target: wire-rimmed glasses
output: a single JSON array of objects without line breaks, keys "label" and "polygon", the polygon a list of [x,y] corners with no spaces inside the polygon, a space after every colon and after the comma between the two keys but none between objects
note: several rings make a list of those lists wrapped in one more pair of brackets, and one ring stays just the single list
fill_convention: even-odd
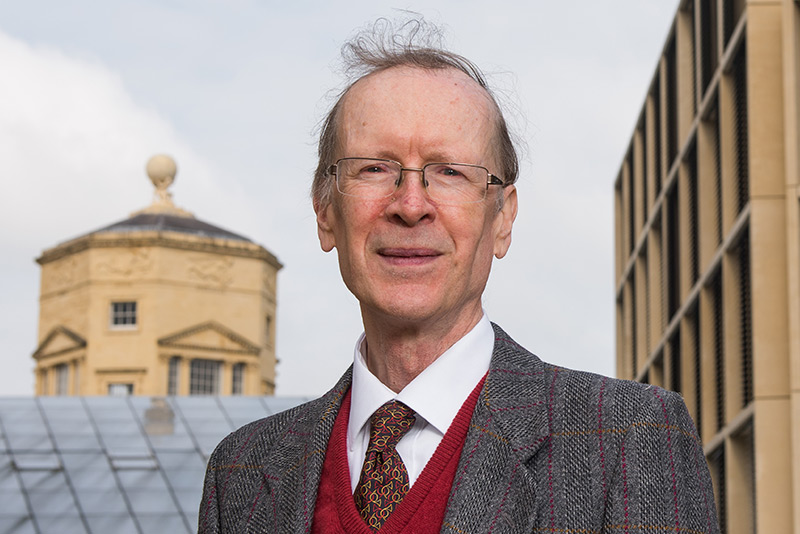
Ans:
[{"label": "wire-rimmed glasses", "polygon": [[328,168],[328,175],[334,175],[338,191],[344,195],[367,199],[380,199],[389,197],[401,186],[404,172],[421,172],[421,180],[431,200],[445,204],[460,204],[481,202],[485,199],[490,185],[505,185],[502,180],[488,171],[484,166],[470,164],[437,162],[427,164],[420,168],[408,168],[394,160],[374,158],[348,157],[340,159]]}]

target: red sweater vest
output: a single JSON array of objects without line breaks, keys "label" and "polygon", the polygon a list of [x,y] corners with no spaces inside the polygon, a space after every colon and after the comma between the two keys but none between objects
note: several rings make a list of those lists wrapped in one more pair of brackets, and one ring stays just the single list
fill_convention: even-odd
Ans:
[{"label": "red sweater vest", "polygon": [[[440,532],[450,492],[473,411],[486,377],[483,378],[465,401],[433,455],[408,493],[379,531],[383,534],[395,534],[408,533],[423,534]],[[311,533],[320,534],[374,534],[360,516],[355,506],[352,494],[346,446],[350,403],[350,391],[343,400],[329,440],[319,486]]]}]

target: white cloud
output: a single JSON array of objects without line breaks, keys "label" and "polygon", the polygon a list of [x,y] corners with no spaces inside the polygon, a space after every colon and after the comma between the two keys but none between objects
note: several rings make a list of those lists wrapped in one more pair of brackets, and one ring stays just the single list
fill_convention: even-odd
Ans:
[{"label": "white cloud", "polygon": [[218,198],[226,196],[225,190],[212,180],[208,164],[198,157],[159,114],[134,102],[117,74],[100,64],[66,55],[52,48],[31,46],[0,32],[0,60],[4,73],[0,83],[0,177],[3,193],[0,197],[0,249],[4,250],[3,273],[3,304],[0,310],[5,372],[0,375],[0,394],[28,394],[32,393],[31,354],[36,347],[36,328],[38,285],[38,268],[33,261],[45,248],[126,217],[130,212],[150,204],[152,188],[143,169],[147,159],[155,153],[166,151],[177,156],[185,173],[191,173],[194,187]]},{"label": "white cloud", "polygon": [[[3,148],[3,177],[15,194],[0,196],[0,223],[4,244],[47,246],[122,216],[149,201],[150,187],[143,170],[147,158],[158,150],[187,152],[185,145],[178,140],[169,125],[154,112],[136,105],[127,94],[118,76],[101,65],[70,57],[50,48],[35,48],[0,32],[0,61],[4,66],[5,75],[0,83],[0,144]],[[57,227],[41,225],[48,221],[58,221]]]}]

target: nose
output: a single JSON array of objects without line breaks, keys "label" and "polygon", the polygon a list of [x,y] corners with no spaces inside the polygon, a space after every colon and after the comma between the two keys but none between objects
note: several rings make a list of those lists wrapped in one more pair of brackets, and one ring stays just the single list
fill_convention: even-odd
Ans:
[{"label": "nose", "polygon": [[421,169],[402,168],[398,185],[386,210],[387,216],[398,221],[407,226],[413,226],[426,221],[433,220],[435,213],[435,207],[428,196]]}]

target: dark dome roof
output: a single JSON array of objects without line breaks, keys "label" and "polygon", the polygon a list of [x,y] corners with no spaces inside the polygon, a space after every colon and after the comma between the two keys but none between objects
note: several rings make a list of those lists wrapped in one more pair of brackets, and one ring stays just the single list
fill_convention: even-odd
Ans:
[{"label": "dark dome roof", "polygon": [[199,236],[251,242],[248,238],[191,217],[176,216],[163,213],[138,213],[127,219],[115,223],[92,232],[92,234],[114,232],[133,232],[150,230],[155,231],[166,231],[197,235]]}]

